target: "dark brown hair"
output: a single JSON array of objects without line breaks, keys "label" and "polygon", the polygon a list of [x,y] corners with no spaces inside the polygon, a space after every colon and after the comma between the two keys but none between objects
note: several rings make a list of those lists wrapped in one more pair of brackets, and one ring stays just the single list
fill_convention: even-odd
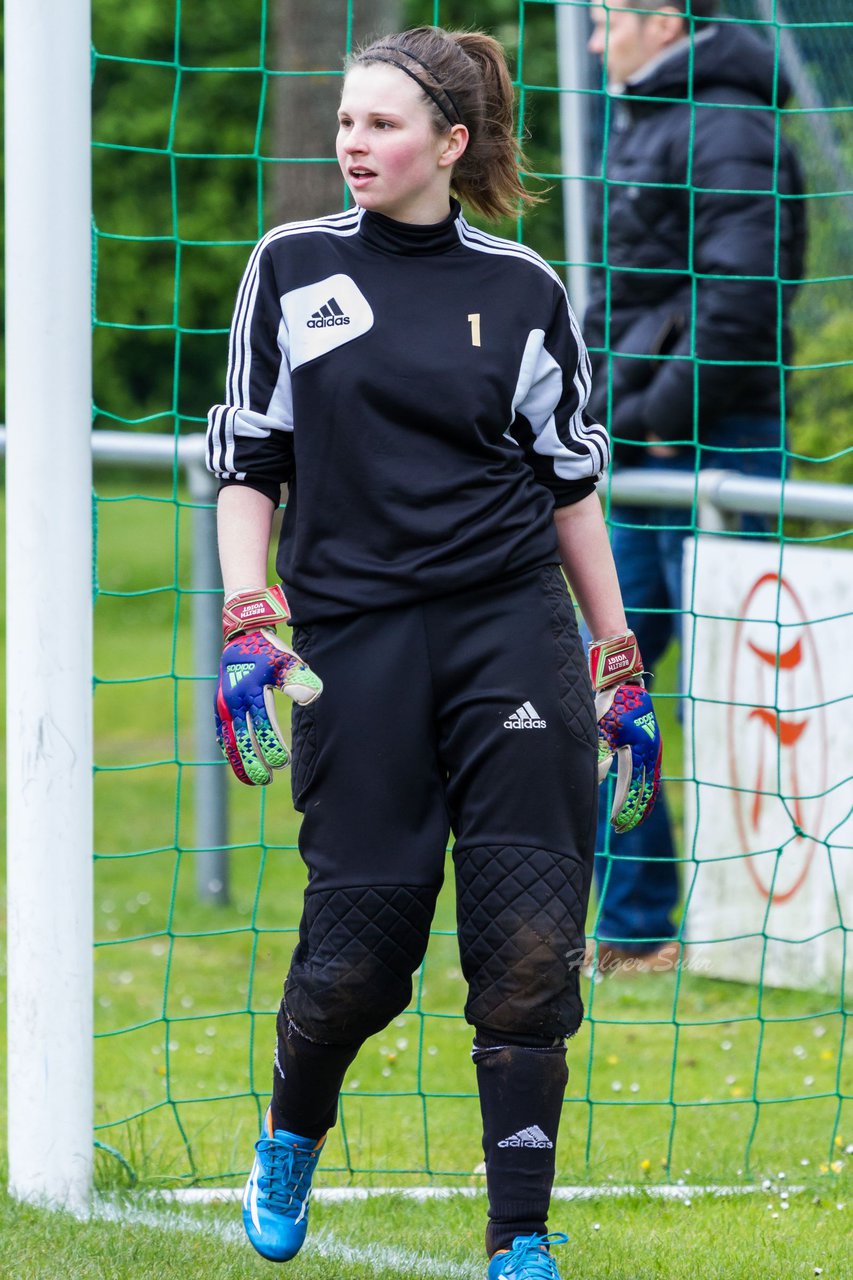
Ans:
[{"label": "dark brown hair", "polygon": [[515,134],[513,121],[514,89],[502,46],[496,39],[482,32],[459,32],[426,25],[376,40],[350,56],[345,69],[376,63],[390,63],[406,73],[420,87],[432,112],[437,132],[446,133],[456,123],[464,124],[470,133],[467,149],[452,168],[451,187],[461,200],[490,220],[518,213],[524,206],[538,202],[540,197],[525,190],[518,171],[527,164]]}]

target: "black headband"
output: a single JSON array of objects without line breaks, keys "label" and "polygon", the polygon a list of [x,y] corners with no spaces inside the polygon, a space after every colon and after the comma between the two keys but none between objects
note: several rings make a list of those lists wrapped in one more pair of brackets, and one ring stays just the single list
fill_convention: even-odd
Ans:
[{"label": "black headband", "polygon": [[[373,50],[367,50],[363,56],[365,61],[381,61],[397,67],[410,77],[435,104],[451,125],[462,122],[461,112],[452,94],[446,88],[440,87],[439,91],[448,99],[456,115],[455,120],[434,91],[413,71],[395,58],[384,56]],[[426,70],[434,80],[438,78],[427,63],[413,53],[393,45],[381,45],[374,48],[388,50],[398,54],[402,54],[416,62]]]}]

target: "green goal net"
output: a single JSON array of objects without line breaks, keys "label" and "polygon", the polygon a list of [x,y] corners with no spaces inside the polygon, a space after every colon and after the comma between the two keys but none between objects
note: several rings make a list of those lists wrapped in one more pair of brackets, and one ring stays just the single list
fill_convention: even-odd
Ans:
[{"label": "green goal net", "polygon": [[[97,464],[95,496],[96,1133],[98,1183],[229,1184],[244,1176],[270,1087],[275,1015],[298,924],[304,876],[287,776],[257,793],[234,783],[198,728],[197,695],[213,695],[213,670],[198,663],[197,604],[217,600],[214,584],[199,585],[195,562],[212,498],[191,487],[176,443],[203,430],[207,407],[221,396],[232,302],[250,247],[270,225],[342,207],[344,191],[332,154],[335,104],[345,51],[370,34],[425,22],[491,29],[510,51],[531,163],[551,194],[522,225],[506,225],[567,275],[586,265],[566,253],[562,196],[605,181],[611,100],[591,58],[569,87],[561,77],[558,29],[570,10],[587,27],[589,4],[546,0],[231,0],[93,0],[95,428],[165,438],[177,446],[166,466]],[[762,571],[749,544],[724,527],[706,535],[696,556],[683,660],[673,647],[661,662],[656,685],[683,890],[679,929],[697,946],[672,970],[585,976],[586,1021],[572,1045],[558,1172],[560,1183],[688,1181],[720,1185],[810,1168],[834,1177],[853,1138],[853,1062],[845,1017],[853,826],[843,663],[820,685],[785,687],[784,655],[797,643],[810,662],[849,607],[850,516],[813,513],[772,518],[773,582],[749,596]],[[795,316],[798,341],[786,397],[792,480],[852,484],[849,414],[853,385],[853,105],[853,25],[846,0],[730,0],[725,20],[755,24],[795,82],[796,96],[777,124],[797,140],[807,163],[811,245]],[[443,891],[410,1009],[366,1046],[349,1072],[321,1174],[325,1183],[482,1185],[479,1119],[449,885]],[[704,683],[718,643],[715,622],[770,654],[761,690],[742,673]],[[787,815],[782,835],[704,844],[718,806],[732,793],[736,836],[754,829],[756,797]],[[780,726],[786,714],[822,717],[815,750],[826,765],[792,776]],[[697,749],[705,713],[744,755],[717,775]],[[582,121],[579,168],[567,182],[559,121],[563,98]],[[200,839],[199,800],[212,780],[221,805],[221,840],[212,852]],[[802,924],[785,936],[782,900],[806,864]],[[800,615],[793,570],[826,587]],[[776,717],[766,750],[752,734],[756,710]],[[727,578],[720,564],[740,571],[728,595],[697,588]],[[704,525],[698,489],[682,514],[692,529]],[[738,876],[759,890],[751,914],[743,914]],[[614,526],[625,519],[607,481],[601,491]],[[715,919],[690,911],[717,903]]]}]

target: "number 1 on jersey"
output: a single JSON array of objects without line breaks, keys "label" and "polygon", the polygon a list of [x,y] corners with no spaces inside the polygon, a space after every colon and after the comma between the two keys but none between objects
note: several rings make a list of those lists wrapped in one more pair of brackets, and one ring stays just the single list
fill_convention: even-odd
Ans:
[{"label": "number 1 on jersey", "polygon": [[473,347],[481,347],[480,313],[471,313],[467,318],[471,326],[471,339]]}]

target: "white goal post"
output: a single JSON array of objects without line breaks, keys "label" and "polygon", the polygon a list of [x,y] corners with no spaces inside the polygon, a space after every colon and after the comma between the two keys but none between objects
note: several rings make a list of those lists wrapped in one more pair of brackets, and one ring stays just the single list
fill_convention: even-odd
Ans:
[{"label": "white goal post", "polygon": [[5,0],[6,353],[7,390],[8,1114],[9,1188],[14,1196],[78,1208],[89,1202],[92,1174],[92,575],[91,464],[91,365],[90,0]]}]

